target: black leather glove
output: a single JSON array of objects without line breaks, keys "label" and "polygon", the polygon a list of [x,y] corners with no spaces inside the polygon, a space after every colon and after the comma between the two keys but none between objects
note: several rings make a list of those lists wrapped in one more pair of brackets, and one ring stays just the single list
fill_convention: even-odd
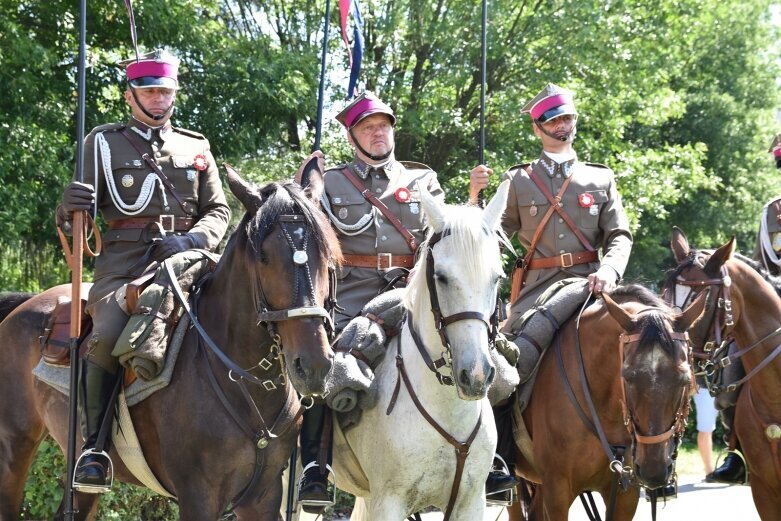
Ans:
[{"label": "black leather glove", "polygon": [[188,233],[183,235],[169,235],[165,237],[159,242],[155,244],[152,253],[152,260],[160,262],[177,253],[185,251],[189,249],[197,248],[199,245],[195,238]]},{"label": "black leather glove", "polygon": [[74,211],[91,211],[95,202],[95,192],[92,185],[83,183],[76,181],[72,181],[65,189],[63,195],[62,207],[67,214],[68,219]]}]

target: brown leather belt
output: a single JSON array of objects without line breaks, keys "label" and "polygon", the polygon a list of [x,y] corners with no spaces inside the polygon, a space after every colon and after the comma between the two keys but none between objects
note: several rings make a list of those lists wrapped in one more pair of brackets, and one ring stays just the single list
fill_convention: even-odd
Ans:
[{"label": "brown leather belt", "polygon": [[357,267],[381,269],[387,269],[399,267],[410,268],[414,266],[415,259],[414,255],[396,255],[388,253],[382,253],[375,255],[360,255],[344,254],[342,265],[350,267]]},{"label": "brown leather belt", "polygon": [[155,224],[159,224],[161,230],[168,232],[189,231],[194,225],[196,221],[193,217],[175,217],[172,215],[162,215],[158,217],[141,217],[121,219],[108,221],[108,226],[110,230],[127,229],[143,229]]},{"label": "brown leather belt", "polygon": [[567,268],[575,265],[588,263],[597,261],[599,257],[597,251],[584,251],[572,253],[564,253],[558,256],[532,259],[527,268],[533,270],[560,267]]}]

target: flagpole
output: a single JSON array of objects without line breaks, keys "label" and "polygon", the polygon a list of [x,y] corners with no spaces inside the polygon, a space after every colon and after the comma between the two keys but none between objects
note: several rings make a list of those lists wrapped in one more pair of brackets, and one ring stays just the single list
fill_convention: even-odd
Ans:
[{"label": "flagpole", "polygon": [[316,123],[315,138],[312,150],[317,150],[320,148],[322,124],[323,115],[324,93],[328,39],[329,33],[330,11],[330,0],[326,0],[323,41],[321,54],[320,75],[318,93],[318,102]]},{"label": "flagpole", "polygon": [[[479,164],[485,165],[485,116],[486,110],[485,105],[486,83],[487,28],[487,0],[482,0],[482,14],[481,37],[480,88],[480,92],[479,153]],[[485,202],[483,195],[483,190],[481,189],[478,194],[478,203],[480,207],[485,207]]]},{"label": "flagpole", "polygon": [[[69,342],[70,358],[69,406],[68,427],[67,464],[65,490],[64,519],[73,521],[74,517],[74,497],[73,480],[75,471],[78,406],[78,380],[80,360],[78,355],[79,339],[81,335],[81,283],[83,262],[84,228],[85,211],[78,211],[73,214],[72,228],[73,234],[72,256],[69,260],[72,274],[70,336]],[[87,11],[86,0],[80,0],[79,30],[78,81],[78,93],[76,127],[76,181],[83,182],[84,177],[84,166],[83,161],[85,128],[86,54],[86,21]]]}]

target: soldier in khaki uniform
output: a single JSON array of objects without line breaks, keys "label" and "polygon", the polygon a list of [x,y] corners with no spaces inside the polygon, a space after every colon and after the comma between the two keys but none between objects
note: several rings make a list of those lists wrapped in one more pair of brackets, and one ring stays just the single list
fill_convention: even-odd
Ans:
[{"label": "soldier in khaki uniform", "polygon": [[[781,274],[781,197],[776,197],[764,206],[760,218],[760,225],[753,257],[757,260],[761,261],[770,274],[777,276]],[[769,150],[774,156],[777,168],[781,168],[781,134],[777,134],[774,139]]]},{"label": "soldier in khaki uniform", "polygon": [[[587,278],[593,293],[612,291],[623,274],[629,259],[632,243],[628,220],[621,202],[613,172],[603,165],[581,162],[573,147],[576,131],[577,113],[571,92],[550,83],[523,108],[521,112],[530,114],[535,135],[540,139],[543,148],[540,157],[532,163],[511,167],[503,176],[512,181],[503,220],[503,227],[508,236],[517,235],[527,252],[536,236],[535,252],[527,269],[525,282],[510,305],[509,316],[502,329],[510,338],[515,338],[521,317],[544,291],[558,281],[573,277]],[[509,462],[514,449],[507,405],[494,408],[499,437],[497,451]],[[479,189],[487,185],[487,179],[493,170],[481,164],[472,171],[473,188],[469,195],[474,202]],[[542,223],[551,206],[545,192],[552,198],[560,196],[560,206],[569,217],[576,230],[557,212],[553,211],[547,221]],[[531,177],[536,177],[544,191]]]},{"label": "soldier in khaki uniform", "polygon": [[[432,195],[444,201],[444,195],[433,170],[419,163],[397,161],[394,156],[394,129],[396,118],[391,108],[370,92],[365,92],[349,103],[335,118],[347,129],[347,139],[354,148],[355,156],[350,163],[327,170],[324,177],[324,192],[321,203],[339,236],[344,258],[343,264],[338,273],[337,300],[341,309],[337,311],[336,327],[339,332],[357,315],[365,304],[390,285],[406,282],[406,271],[413,267],[416,246],[426,238],[422,221],[418,184],[426,187]],[[304,467],[299,495],[300,502],[305,505],[326,504],[332,500],[328,491],[326,465],[331,463],[331,451],[329,446],[323,463],[320,453],[327,407],[319,403],[304,413],[304,423],[300,438],[302,463]],[[385,214],[377,205],[385,208]]]},{"label": "soldier in khaki uniform", "polygon": [[[64,190],[63,200],[56,213],[58,223],[67,233],[74,211],[100,212],[109,229],[103,236],[103,251],[96,260],[94,285],[90,291],[86,311],[92,316],[94,327],[82,369],[80,385],[85,451],[94,448],[99,427],[103,417],[118,368],[118,361],[110,354],[129,317],[120,307],[114,295],[115,290],[135,278],[151,263],[192,248],[213,249],[220,243],[230,219],[230,212],[208,140],[199,133],[174,127],[170,123],[176,97],[178,60],[170,54],[158,50],[125,63],[128,83],[124,98],[132,111],[128,123],[109,124],[95,127],[86,138],[84,152],[84,183],[74,181]],[[87,492],[90,486],[97,490],[106,484],[107,460],[98,454],[86,453],[76,470],[75,479]]]}]

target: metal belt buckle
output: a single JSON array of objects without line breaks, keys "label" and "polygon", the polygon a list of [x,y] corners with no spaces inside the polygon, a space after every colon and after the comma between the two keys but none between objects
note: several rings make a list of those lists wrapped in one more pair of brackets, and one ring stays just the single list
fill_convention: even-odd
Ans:
[{"label": "metal belt buckle", "polygon": [[159,215],[158,222],[162,230],[167,233],[171,233],[175,232],[175,215]]},{"label": "metal belt buckle", "polygon": [[561,267],[566,268],[572,267],[574,265],[573,260],[572,253],[565,253],[560,255],[560,257]]},{"label": "metal belt buckle", "polygon": [[377,270],[386,269],[390,269],[392,266],[392,253],[377,253]]}]

